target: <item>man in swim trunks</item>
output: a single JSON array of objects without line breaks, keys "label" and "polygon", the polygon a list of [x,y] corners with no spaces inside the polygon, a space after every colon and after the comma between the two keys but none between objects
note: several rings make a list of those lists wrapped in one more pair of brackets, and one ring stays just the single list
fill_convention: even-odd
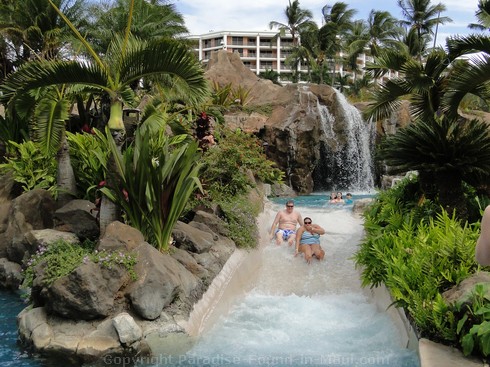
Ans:
[{"label": "man in swim trunks", "polygon": [[299,212],[294,209],[294,201],[290,200],[286,203],[286,208],[278,212],[271,227],[270,236],[271,239],[275,237],[277,245],[280,245],[283,241],[287,241],[290,246],[295,243],[296,229],[297,225],[302,225],[302,218]]}]

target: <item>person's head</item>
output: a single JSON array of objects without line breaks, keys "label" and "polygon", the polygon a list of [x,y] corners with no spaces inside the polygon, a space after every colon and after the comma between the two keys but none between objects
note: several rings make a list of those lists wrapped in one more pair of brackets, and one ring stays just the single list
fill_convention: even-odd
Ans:
[{"label": "person's head", "polygon": [[292,200],[290,200],[286,202],[286,208],[288,211],[292,211],[294,208],[294,201]]},{"label": "person's head", "polygon": [[352,194],[351,193],[347,193],[346,196],[346,198],[351,199],[352,198]]},{"label": "person's head", "polygon": [[304,219],[304,223],[305,227],[309,228],[307,227],[311,226],[312,222],[312,219],[309,217],[305,217]]},{"label": "person's head", "polygon": [[335,192],[331,192],[330,197],[330,199],[335,199],[337,196]]},{"label": "person's head", "polygon": [[342,192],[337,192],[337,199],[341,199],[342,197]]}]

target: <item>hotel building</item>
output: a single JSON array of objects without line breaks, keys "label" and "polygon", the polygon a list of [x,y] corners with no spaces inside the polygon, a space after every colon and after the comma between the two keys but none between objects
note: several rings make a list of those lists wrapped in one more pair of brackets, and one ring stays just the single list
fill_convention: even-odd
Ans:
[{"label": "hotel building", "polygon": [[[245,66],[249,68],[258,75],[269,70],[273,70],[279,74],[279,78],[282,82],[286,82],[291,79],[292,71],[289,65],[286,65],[285,61],[292,51],[292,38],[290,34],[280,37],[276,37],[277,31],[222,31],[218,32],[211,32],[204,34],[185,37],[192,41],[194,49],[198,56],[199,60],[206,64],[209,60],[212,51],[224,49],[228,52],[237,52]],[[365,74],[364,67],[366,63],[374,59],[366,54],[360,54],[357,59],[358,71],[361,77]],[[335,72],[343,76],[350,73],[342,64],[335,64]],[[306,74],[309,71],[305,65],[300,65],[299,68],[301,72]],[[384,79],[392,76],[390,72]]]}]

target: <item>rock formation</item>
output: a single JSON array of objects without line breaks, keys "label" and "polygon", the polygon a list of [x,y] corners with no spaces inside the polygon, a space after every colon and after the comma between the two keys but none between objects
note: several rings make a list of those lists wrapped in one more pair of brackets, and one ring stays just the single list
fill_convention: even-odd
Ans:
[{"label": "rock formation", "polygon": [[[346,120],[350,117],[345,114],[337,92],[331,86],[311,84],[290,84],[283,87],[274,84],[268,80],[261,79],[241,63],[238,53],[228,53],[224,50],[212,53],[206,72],[206,77],[214,83],[225,85],[230,83],[235,87],[240,86],[250,91],[247,103],[248,110],[258,110],[254,112],[235,111],[225,115],[225,122],[227,126],[254,133],[267,144],[267,154],[286,175],[286,183],[299,193],[306,194],[321,188],[317,178],[322,176],[336,174],[332,172],[323,172],[336,167],[324,166],[325,154],[336,154],[345,150],[348,143],[346,139],[348,127]],[[267,105],[272,111],[270,115],[259,112]],[[330,129],[331,134],[325,132],[325,128]],[[331,125],[324,126],[327,119]],[[337,170],[342,168],[342,161]]]},{"label": "rock formation", "polygon": [[[31,304],[18,315],[19,339],[26,345],[46,355],[60,354],[76,363],[98,360],[105,356],[132,355],[143,355],[151,353],[147,340],[164,337],[170,333],[184,333],[184,328],[194,304],[198,301],[237,247],[229,237],[223,221],[214,213],[197,211],[190,223],[178,222],[173,232],[174,244],[168,253],[162,253],[144,241],[143,235],[135,229],[119,222],[114,222],[109,225],[102,238],[97,239],[97,250],[102,254],[114,253],[124,256],[131,254],[136,258],[135,279],[130,276],[127,268],[115,262],[108,266],[102,261],[92,261],[87,257],[69,274],[57,277],[53,282],[47,282],[46,263],[40,262],[35,266],[30,296]],[[17,291],[23,280],[22,270],[32,254],[47,248],[60,239],[72,246],[79,246],[84,239],[92,239],[97,222],[91,211],[93,204],[84,200],[73,200],[58,210],[49,193],[43,190],[33,190],[16,197],[13,190],[12,178],[1,177],[0,183],[0,287]]]}]

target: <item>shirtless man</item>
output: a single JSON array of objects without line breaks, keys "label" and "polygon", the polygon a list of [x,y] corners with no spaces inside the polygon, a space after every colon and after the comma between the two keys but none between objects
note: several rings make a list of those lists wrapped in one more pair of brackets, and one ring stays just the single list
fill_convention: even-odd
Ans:
[{"label": "shirtless man", "polygon": [[286,204],[286,209],[282,210],[278,212],[271,227],[270,236],[271,239],[275,237],[276,239],[276,244],[279,245],[284,241],[287,241],[290,246],[295,242],[296,230],[298,223],[301,227],[302,223],[302,218],[299,212],[294,209],[294,203],[291,199]]}]

